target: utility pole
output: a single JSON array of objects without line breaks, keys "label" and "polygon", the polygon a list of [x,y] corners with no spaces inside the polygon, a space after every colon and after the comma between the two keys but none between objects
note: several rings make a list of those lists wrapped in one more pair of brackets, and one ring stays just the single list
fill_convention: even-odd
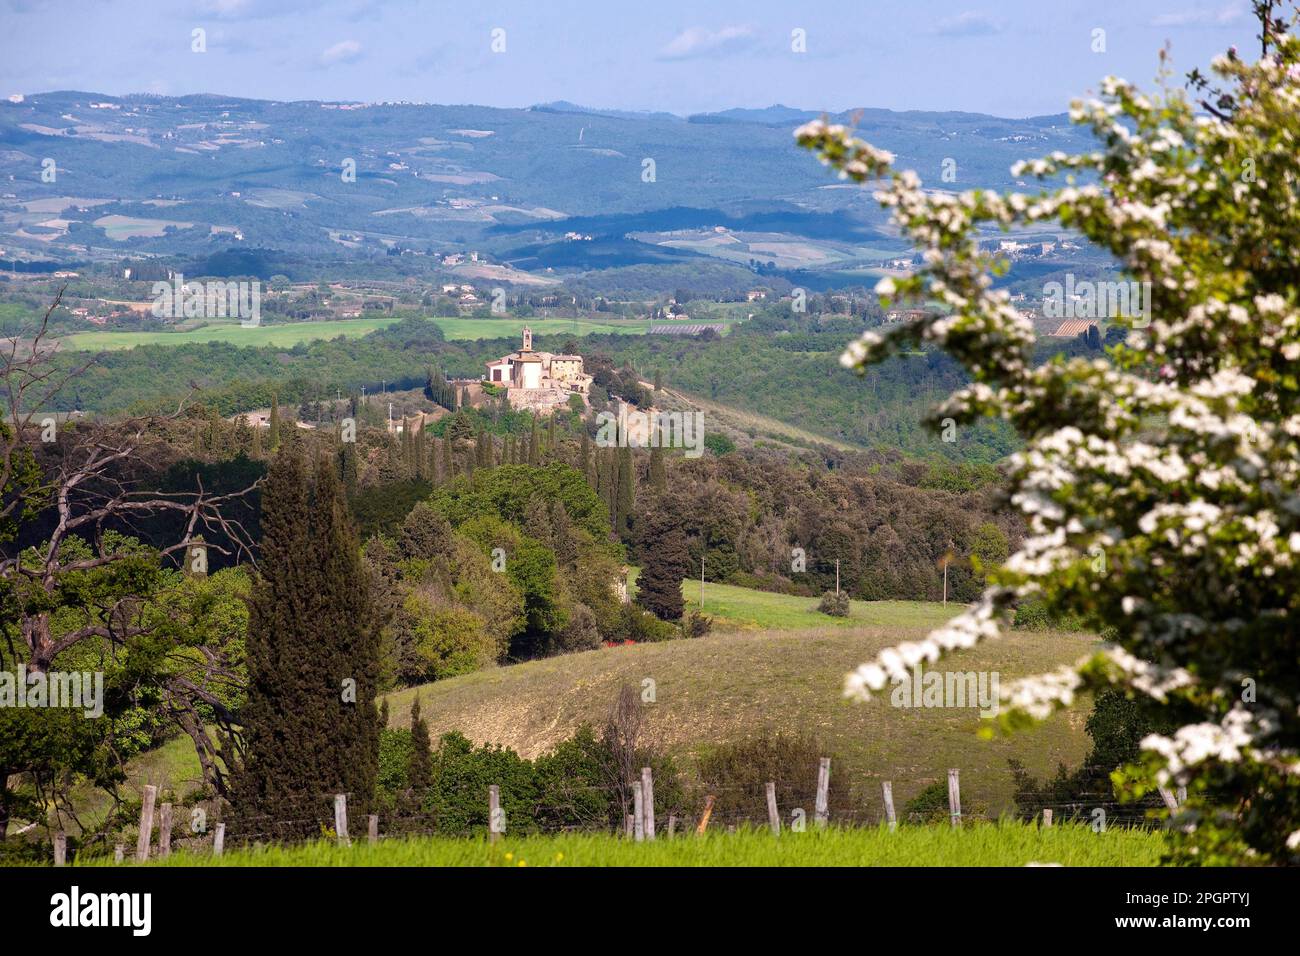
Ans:
[{"label": "utility pole", "polygon": [[700,610],[703,614],[704,606],[704,587],[705,565],[705,558],[702,552],[701,561],[700,592]]},{"label": "utility pole", "polygon": [[840,592],[840,560],[836,558],[836,595],[838,596]]},{"label": "utility pole", "polygon": [[955,542],[950,539],[948,549],[943,558],[943,568],[944,572],[943,581],[943,604],[946,608],[948,589],[948,568],[953,556],[952,552],[955,547]]}]

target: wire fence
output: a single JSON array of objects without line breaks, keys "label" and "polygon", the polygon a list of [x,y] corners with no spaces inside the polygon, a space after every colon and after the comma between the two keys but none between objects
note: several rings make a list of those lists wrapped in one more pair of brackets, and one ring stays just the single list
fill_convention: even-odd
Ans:
[{"label": "wire fence", "polygon": [[[110,847],[117,863],[169,855],[174,849],[221,855],[226,848],[297,844],[323,839],[346,843],[429,837],[490,838],[511,835],[593,833],[637,840],[764,828],[776,833],[824,827],[865,828],[944,824],[956,827],[1010,816],[1046,827],[1078,821],[1100,831],[1113,827],[1153,827],[1161,824],[1161,808],[1174,814],[1186,796],[1162,791],[1159,797],[1137,802],[1119,801],[1111,791],[1071,793],[1064,799],[1049,792],[1018,793],[1014,812],[994,811],[978,800],[962,805],[960,782],[994,767],[950,769],[945,777],[928,776],[910,781],[911,799],[897,803],[892,780],[863,779],[831,788],[830,759],[822,758],[815,781],[772,780],[759,784],[699,784],[685,788],[675,777],[655,792],[652,771],[644,767],[639,778],[602,784],[562,780],[549,787],[471,782],[404,791],[382,802],[348,793],[267,795],[277,812],[272,815],[203,801],[184,808],[157,802],[157,787],[145,786],[138,825],[82,841],[78,851],[93,856],[106,855]],[[52,838],[55,866],[66,863],[69,840],[58,830]]]}]

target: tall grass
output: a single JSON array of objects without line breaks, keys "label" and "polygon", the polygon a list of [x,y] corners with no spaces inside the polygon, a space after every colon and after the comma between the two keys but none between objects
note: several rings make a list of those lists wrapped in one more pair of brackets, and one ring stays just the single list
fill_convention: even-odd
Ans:
[{"label": "tall grass", "polygon": [[1099,833],[1084,825],[1066,824],[1047,829],[1021,822],[1006,820],[952,829],[948,825],[904,827],[893,833],[884,828],[785,832],[778,838],[765,829],[710,833],[700,838],[692,834],[642,843],[604,834],[555,834],[503,839],[492,845],[486,839],[428,838],[382,841],[372,847],[363,840],[346,849],[327,841],[289,847],[276,846],[229,851],[219,859],[206,854],[179,853],[149,865],[170,866],[407,866],[473,867],[727,866],[1023,866],[1033,863],[1072,866],[1157,866],[1165,845],[1162,833],[1119,828]]}]

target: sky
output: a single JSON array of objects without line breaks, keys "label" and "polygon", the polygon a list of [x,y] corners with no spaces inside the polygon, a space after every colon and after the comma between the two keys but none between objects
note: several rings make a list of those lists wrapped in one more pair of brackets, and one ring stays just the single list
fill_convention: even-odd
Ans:
[{"label": "sky", "polygon": [[100,93],[219,94],[278,100],[399,101],[517,107],[564,100],[595,108],[666,111],[681,114],[777,104],[831,112],[857,107],[981,112],[1016,117],[1064,112],[1072,98],[1095,92],[1103,75],[1118,75],[1147,86],[1156,77],[1158,50],[1169,43],[1177,77],[1234,44],[1253,51],[1257,29],[1246,0],[731,0],[525,0],[519,2],[416,0],[0,0],[0,96],[72,89]]}]

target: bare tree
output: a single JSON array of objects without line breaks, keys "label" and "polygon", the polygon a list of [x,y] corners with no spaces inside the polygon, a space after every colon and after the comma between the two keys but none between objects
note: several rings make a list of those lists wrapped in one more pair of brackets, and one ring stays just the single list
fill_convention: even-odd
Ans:
[{"label": "bare tree", "polygon": [[[49,319],[63,297],[60,289],[28,344],[14,336],[0,350],[0,387],[4,405],[0,428],[0,600],[9,594],[29,671],[47,672],[59,655],[87,640],[102,639],[115,649],[157,627],[167,614],[143,613],[149,597],[125,586],[74,610],[71,626],[66,607],[58,628],[52,626],[53,609],[60,608],[59,590],[74,573],[111,568],[137,555],[105,539],[106,532],[132,527],[135,521],[171,515],[182,527],[178,539],[157,549],[162,556],[184,558],[199,541],[207,551],[253,562],[252,541],[240,522],[228,517],[230,506],[246,500],[257,484],[231,494],[209,494],[198,477],[193,491],[169,493],[145,486],[167,436],[167,425],[181,418],[196,385],[170,414],[131,417],[114,421],[70,422],[58,429],[51,409],[67,386],[94,364],[98,356],[72,364],[57,361],[58,345],[49,341]],[[193,738],[208,781],[224,793],[224,770],[239,754],[233,719],[215,689],[235,678],[216,653],[204,649],[197,661],[192,654],[162,675],[164,704],[183,729]],[[21,542],[17,533],[22,521],[46,514],[55,522],[47,537],[35,544]],[[11,628],[4,629],[11,656],[17,657]],[[216,741],[203,729],[216,714]]]},{"label": "bare tree", "polygon": [[640,738],[643,720],[643,710],[637,690],[633,685],[625,683],[620,688],[607,716],[603,734],[603,740],[611,756],[609,785],[618,798],[621,810],[620,819],[630,813],[633,805],[632,783],[640,778],[641,751]]}]

